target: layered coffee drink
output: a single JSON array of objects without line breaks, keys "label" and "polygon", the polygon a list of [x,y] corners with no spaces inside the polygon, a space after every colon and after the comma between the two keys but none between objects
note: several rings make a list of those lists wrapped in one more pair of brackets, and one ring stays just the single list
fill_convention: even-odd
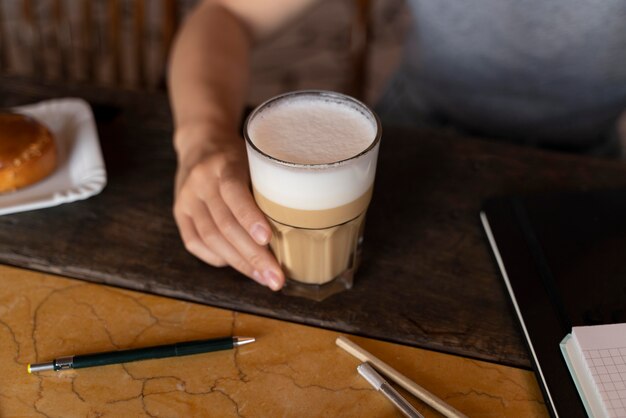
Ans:
[{"label": "layered coffee drink", "polygon": [[266,102],[253,111],[246,122],[244,133],[246,140],[252,185],[256,202],[267,217],[274,232],[270,246],[288,279],[285,292],[320,300],[335,292],[351,287],[354,273],[357,267],[366,211],[372,195],[381,130],[377,117],[365,105],[354,99],[337,93],[318,91],[301,91],[279,96]]}]

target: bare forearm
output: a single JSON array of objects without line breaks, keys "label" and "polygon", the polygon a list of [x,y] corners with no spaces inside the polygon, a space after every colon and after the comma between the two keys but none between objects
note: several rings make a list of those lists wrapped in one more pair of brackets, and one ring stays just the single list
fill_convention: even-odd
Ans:
[{"label": "bare forearm", "polygon": [[276,291],[284,284],[284,274],[267,246],[271,236],[271,229],[265,217],[256,204],[250,191],[248,169],[244,142],[240,139],[239,124],[248,89],[250,52],[253,43],[262,41],[302,13],[317,0],[204,0],[186,21],[176,41],[171,58],[169,77],[170,98],[173,110],[175,126],[174,141],[178,157],[174,202],[174,216],[183,241],[188,251],[212,266],[231,266],[254,280]]},{"label": "bare forearm", "polygon": [[177,39],[172,53],[169,76],[170,99],[172,104],[176,131],[175,144],[179,153],[189,146],[186,142],[197,135],[185,135],[186,131],[197,129],[210,129],[236,131],[239,125],[239,121],[247,92],[249,76],[249,58],[251,47],[251,39],[243,24],[227,10],[219,5],[205,4],[197,9],[188,19]]}]

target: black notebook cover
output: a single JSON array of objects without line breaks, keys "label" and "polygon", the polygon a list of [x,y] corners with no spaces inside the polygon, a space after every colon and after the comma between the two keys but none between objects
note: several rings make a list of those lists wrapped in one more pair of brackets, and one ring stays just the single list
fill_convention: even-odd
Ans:
[{"label": "black notebook cover", "polygon": [[539,383],[542,387],[549,411],[554,416],[572,418],[586,416],[585,410],[561,353],[559,343],[576,326],[626,322],[626,190],[593,192],[538,196],[523,198],[497,198],[487,201],[481,213],[481,219],[494,255],[527,341]]}]

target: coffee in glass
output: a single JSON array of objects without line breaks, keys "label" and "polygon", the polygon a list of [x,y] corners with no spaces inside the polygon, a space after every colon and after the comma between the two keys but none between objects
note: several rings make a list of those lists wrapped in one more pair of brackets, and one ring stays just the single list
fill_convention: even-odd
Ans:
[{"label": "coffee in glass", "polygon": [[381,132],[380,122],[374,113],[362,103],[346,95],[324,91],[300,91],[285,94],[268,100],[253,111],[246,121],[244,129],[254,196],[257,203],[268,219],[273,231],[270,246],[287,277],[284,293],[320,300],[340,291],[351,288],[354,274],[359,261],[366,210],[371,199]]}]

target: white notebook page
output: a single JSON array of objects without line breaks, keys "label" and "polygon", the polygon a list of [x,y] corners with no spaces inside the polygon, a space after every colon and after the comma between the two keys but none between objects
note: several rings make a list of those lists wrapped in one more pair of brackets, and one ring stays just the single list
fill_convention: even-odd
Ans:
[{"label": "white notebook page", "polygon": [[588,372],[593,381],[594,385],[602,400],[607,417],[616,418],[626,418],[626,324],[614,324],[610,325],[604,325],[580,327],[573,327],[572,336],[577,343],[585,360]]}]

